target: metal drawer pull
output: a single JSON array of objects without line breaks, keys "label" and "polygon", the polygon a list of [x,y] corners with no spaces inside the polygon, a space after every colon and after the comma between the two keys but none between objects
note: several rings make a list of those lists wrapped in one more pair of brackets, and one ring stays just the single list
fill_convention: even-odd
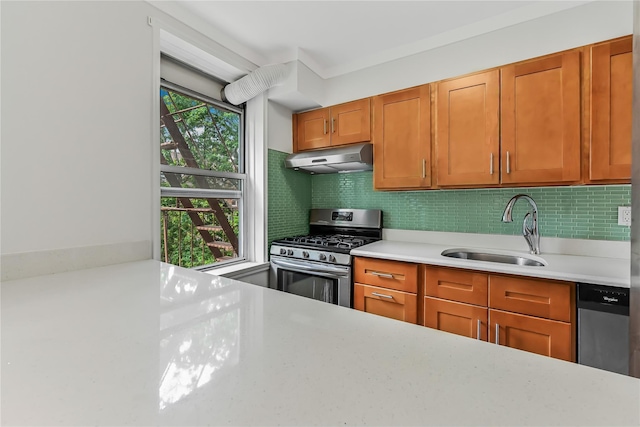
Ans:
[{"label": "metal drawer pull", "polygon": [[422,177],[423,179],[426,178],[426,159],[423,159],[422,162]]},{"label": "metal drawer pull", "polygon": [[490,175],[493,175],[494,171],[493,160],[493,153],[490,153]]},{"label": "metal drawer pull", "polygon": [[391,274],[387,273],[382,273],[374,271],[372,271],[369,273],[375,276],[392,279],[395,277]]},{"label": "metal drawer pull", "polygon": [[323,134],[327,135],[327,120],[325,119],[323,123]]},{"label": "metal drawer pull", "polygon": [[383,298],[392,299],[393,299],[393,296],[390,295],[380,294],[376,292],[372,292],[372,294],[371,295]]},{"label": "metal drawer pull", "polygon": [[334,133],[335,133],[335,118],[332,118],[331,121],[331,132]]},{"label": "metal drawer pull", "polygon": [[480,340],[481,338],[481,321],[479,318],[477,321],[477,339]]},{"label": "metal drawer pull", "polygon": [[510,154],[508,150],[506,154],[507,174],[510,174]]},{"label": "metal drawer pull", "polygon": [[499,346],[499,335],[500,331],[499,328],[499,324],[496,323],[495,328],[495,336],[496,334],[495,340],[495,344],[498,344]]}]

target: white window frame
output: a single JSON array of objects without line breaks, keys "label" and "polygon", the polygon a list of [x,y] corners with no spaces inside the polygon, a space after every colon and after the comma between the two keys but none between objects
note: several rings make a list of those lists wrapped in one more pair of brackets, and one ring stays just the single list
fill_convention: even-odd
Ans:
[{"label": "white window frame", "polygon": [[[244,113],[244,125],[241,131],[244,132],[244,182],[242,204],[242,222],[238,238],[240,246],[238,255],[243,255],[242,259],[195,268],[214,271],[218,268],[228,267],[229,265],[247,263],[248,268],[255,268],[255,264],[263,264],[267,262],[266,153],[266,127],[267,97],[263,93],[246,102]],[[154,84],[152,96],[153,107],[152,128],[152,157],[151,162],[152,181],[151,234],[153,259],[161,260],[160,211],[161,192],[159,179],[161,170],[160,160],[160,111],[159,107],[161,79],[160,73],[161,41],[162,33],[179,38],[191,46],[187,56],[193,56],[193,51],[202,51],[209,59],[212,55],[225,63],[225,67],[244,75],[257,68],[255,64],[229,50],[202,34],[188,27],[178,29],[155,17],[149,17],[149,24],[153,29],[153,70]],[[188,64],[196,66],[202,64]]]}]

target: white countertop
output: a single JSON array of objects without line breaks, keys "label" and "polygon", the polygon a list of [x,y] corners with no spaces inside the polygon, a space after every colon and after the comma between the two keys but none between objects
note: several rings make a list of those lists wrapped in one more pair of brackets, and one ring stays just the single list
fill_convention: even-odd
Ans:
[{"label": "white countertop", "polygon": [[462,337],[227,279],[151,261],[143,261],[2,283],[1,425],[472,425],[640,425],[640,380]]},{"label": "white countertop", "polygon": [[466,260],[447,257],[440,255],[444,250],[454,248],[474,248],[466,245],[445,245],[424,243],[382,240],[361,247],[351,251],[351,255],[377,258],[477,270],[577,282],[581,282],[611,286],[630,288],[630,264],[629,259],[553,254],[529,255],[527,252],[477,248],[481,251],[496,253],[518,253],[524,256],[543,260],[548,264],[544,266],[522,266],[493,262]]}]

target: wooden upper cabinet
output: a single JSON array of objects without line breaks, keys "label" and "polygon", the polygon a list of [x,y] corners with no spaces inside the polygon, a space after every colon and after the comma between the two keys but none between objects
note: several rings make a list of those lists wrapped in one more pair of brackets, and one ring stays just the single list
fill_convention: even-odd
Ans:
[{"label": "wooden upper cabinet", "polygon": [[426,188],[431,185],[430,160],[431,145],[430,140],[430,122],[431,118],[430,101],[430,85],[424,85],[419,87],[374,97],[373,104],[374,130],[374,188],[379,189],[409,189]]},{"label": "wooden upper cabinet", "polygon": [[499,184],[499,104],[500,74],[499,70],[491,71],[442,82],[436,85],[436,132],[437,182],[438,186],[457,186],[494,185]]},{"label": "wooden upper cabinet", "polygon": [[631,137],[632,115],[632,37],[597,45],[591,48],[590,109],[591,128],[590,132],[589,179],[594,181],[603,180],[629,180],[631,176]]},{"label": "wooden upper cabinet", "polygon": [[330,111],[329,107],[324,109],[314,110],[296,115],[297,143],[296,151],[310,150],[329,146],[331,135],[329,127]]},{"label": "wooden upper cabinet", "polygon": [[581,117],[580,52],[575,50],[568,52],[508,66],[502,68],[501,143],[501,183],[506,184],[537,184],[571,182],[580,181],[580,155]]},{"label": "wooden upper cabinet", "polygon": [[303,151],[355,143],[367,142],[371,140],[371,98],[367,98],[326,108],[311,111],[294,115],[295,140],[294,145],[294,151]]},{"label": "wooden upper cabinet", "polygon": [[331,122],[330,126],[331,130],[331,146],[340,145],[370,141],[371,137],[371,113],[370,98],[364,99],[334,106],[330,110]]}]

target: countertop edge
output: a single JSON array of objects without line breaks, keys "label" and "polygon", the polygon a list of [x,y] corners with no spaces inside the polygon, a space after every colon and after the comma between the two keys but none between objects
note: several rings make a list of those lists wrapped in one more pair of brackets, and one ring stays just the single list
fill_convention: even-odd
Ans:
[{"label": "countertop edge", "polygon": [[[471,270],[565,281],[582,282],[600,285],[626,288],[630,287],[630,269],[629,260],[625,259],[553,254],[544,254],[538,255],[550,264],[543,267],[519,266],[482,261],[463,260],[441,256],[441,251],[452,248],[447,246],[423,243],[383,240],[360,247],[351,251],[351,256],[359,256],[456,268]],[[629,274],[612,275],[604,274],[589,274],[578,271],[581,265],[586,268],[595,269],[601,266],[605,271],[627,266],[629,270]]]}]

